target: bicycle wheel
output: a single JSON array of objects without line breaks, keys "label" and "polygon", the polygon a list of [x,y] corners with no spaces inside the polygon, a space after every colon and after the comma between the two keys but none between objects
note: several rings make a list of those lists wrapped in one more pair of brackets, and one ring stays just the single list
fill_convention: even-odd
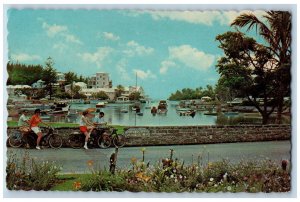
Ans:
[{"label": "bicycle wheel", "polygon": [[99,137],[97,141],[98,142],[98,146],[101,148],[107,148],[111,146],[111,139],[109,135],[103,135]]},{"label": "bicycle wheel", "polygon": [[68,141],[70,146],[73,148],[82,148],[84,145],[84,137],[82,135],[78,134],[74,135],[71,135],[71,136]]},{"label": "bicycle wheel", "polygon": [[63,141],[61,137],[57,134],[54,134],[50,136],[49,139],[49,144],[51,148],[61,148],[61,147],[63,143]]},{"label": "bicycle wheel", "polygon": [[14,148],[18,148],[22,146],[23,142],[22,137],[22,133],[19,131],[15,131],[9,136],[8,141],[9,145]]},{"label": "bicycle wheel", "polygon": [[117,147],[123,147],[125,145],[126,139],[124,135],[122,134],[115,134],[114,138],[113,139],[113,144]]}]

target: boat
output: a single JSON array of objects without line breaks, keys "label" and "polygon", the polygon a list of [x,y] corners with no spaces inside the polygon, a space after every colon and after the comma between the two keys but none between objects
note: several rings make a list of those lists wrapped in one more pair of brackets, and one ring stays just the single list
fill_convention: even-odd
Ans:
[{"label": "boat", "polygon": [[116,103],[122,104],[123,103],[131,103],[131,102],[128,97],[124,96],[121,96],[117,98],[115,102]]},{"label": "boat", "polygon": [[163,114],[167,114],[167,111],[169,110],[165,109],[158,109],[157,113],[163,115]]},{"label": "boat", "polygon": [[68,104],[64,103],[54,103],[53,107],[52,105],[51,108],[53,110],[50,110],[46,113],[49,115],[58,115],[67,114],[69,110],[69,106],[70,107]]},{"label": "boat", "polygon": [[90,104],[91,103],[90,100],[84,100],[84,104]]},{"label": "boat", "polygon": [[143,116],[143,113],[141,112],[135,113],[139,116]]},{"label": "boat", "polygon": [[186,112],[191,111],[191,108],[183,107],[178,107],[175,109],[179,112]]},{"label": "boat", "polygon": [[128,110],[124,108],[119,111],[122,113],[128,113]]},{"label": "boat", "polygon": [[239,112],[224,112],[223,114],[226,116],[234,116],[239,115]]},{"label": "boat", "polygon": [[204,115],[206,115],[217,116],[219,114],[216,112],[205,112]]},{"label": "boat", "polygon": [[104,108],[105,107],[105,103],[103,102],[99,102],[96,104],[96,108]]},{"label": "boat", "polygon": [[78,115],[78,111],[75,109],[70,109],[68,112],[67,116],[70,117],[77,117]]}]

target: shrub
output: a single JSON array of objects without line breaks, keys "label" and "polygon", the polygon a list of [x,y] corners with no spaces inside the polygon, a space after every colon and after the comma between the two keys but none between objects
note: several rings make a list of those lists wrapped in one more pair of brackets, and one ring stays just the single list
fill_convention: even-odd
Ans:
[{"label": "shrub", "polygon": [[6,173],[7,171],[6,180],[7,184],[7,188],[10,190],[49,190],[57,181],[57,173],[61,170],[55,164],[54,162],[46,162],[38,163],[33,159],[29,157],[28,153],[25,153],[21,160],[17,159],[15,154],[11,155],[7,162]]}]

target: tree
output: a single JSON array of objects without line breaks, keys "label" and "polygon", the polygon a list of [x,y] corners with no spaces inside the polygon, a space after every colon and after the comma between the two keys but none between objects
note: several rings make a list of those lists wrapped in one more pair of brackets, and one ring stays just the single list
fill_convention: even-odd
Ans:
[{"label": "tree", "polygon": [[53,59],[51,57],[47,58],[47,59],[45,63],[45,67],[42,73],[42,80],[45,81],[46,88],[49,92],[50,100],[53,93],[53,84],[57,82],[57,73],[55,69],[53,68],[54,64]]},{"label": "tree", "polygon": [[[270,115],[276,106],[276,73],[274,70],[274,65],[272,55],[266,47],[256,42],[253,38],[247,37],[242,32],[227,32],[216,37],[220,44],[219,48],[223,49],[225,56],[218,61],[217,67],[222,79],[224,79],[223,83],[229,88],[239,92],[242,97],[247,97],[250,103],[258,109],[263,118],[262,123],[267,124]],[[257,98],[263,98],[263,102],[261,107],[261,101]]]},{"label": "tree", "polygon": [[281,114],[283,110],[284,100],[285,95],[290,97],[290,85],[291,77],[290,73],[291,63],[291,13],[284,11],[268,11],[264,16],[266,23],[258,19],[255,15],[251,14],[242,14],[233,21],[232,26],[243,27],[247,27],[247,31],[251,30],[254,26],[258,30],[260,35],[265,39],[266,44],[261,44],[272,56],[272,60],[274,64],[276,84],[277,110],[277,119],[278,123],[281,123]]},{"label": "tree", "polygon": [[65,83],[66,85],[71,84],[76,81],[78,80],[77,75],[73,72],[70,71],[64,74],[65,78]]},{"label": "tree", "polygon": [[140,92],[132,92],[129,96],[129,100],[139,100],[141,97]]},{"label": "tree", "polygon": [[9,62],[7,65],[7,69],[8,75],[7,85],[31,85],[38,80],[41,79],[41,76],[43,69],[41,65],[28,65],[17,63],[13,63]]},{"label": "tree", "polygon": [[93,93],[92,95],[93,97],[98,98],[104,100],[109,99],[109,96],[103,91],[99,91],[101,92]]},{"label": "tree", "polygon": [[116,95],[115,93],[116,97],[116,98],[121,96],[124,92],[125,90],[124,86],[120,85],[117,85],[116,90],[115,88]]}]

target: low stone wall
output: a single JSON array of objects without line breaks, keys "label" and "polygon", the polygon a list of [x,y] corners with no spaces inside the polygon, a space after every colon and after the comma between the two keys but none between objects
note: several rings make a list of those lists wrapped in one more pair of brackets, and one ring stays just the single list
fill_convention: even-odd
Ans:
[{"label": "low stone wall", "polygon": [[[225,143],[238,142],[270,141],[273,140],[289,140],[291,137],[291,125],[237,125],[235,126],[149,126],[129,127],[125,128],[126,146],[139,146],[162,145],[173,145],[196,144]],[[63,138],[64,142],[63,146],[68,147],[68,138],[71,133],[80,131],[76,128],[58,128],[57,131]],[[8,135],[18,128],[8,128]]]}]

